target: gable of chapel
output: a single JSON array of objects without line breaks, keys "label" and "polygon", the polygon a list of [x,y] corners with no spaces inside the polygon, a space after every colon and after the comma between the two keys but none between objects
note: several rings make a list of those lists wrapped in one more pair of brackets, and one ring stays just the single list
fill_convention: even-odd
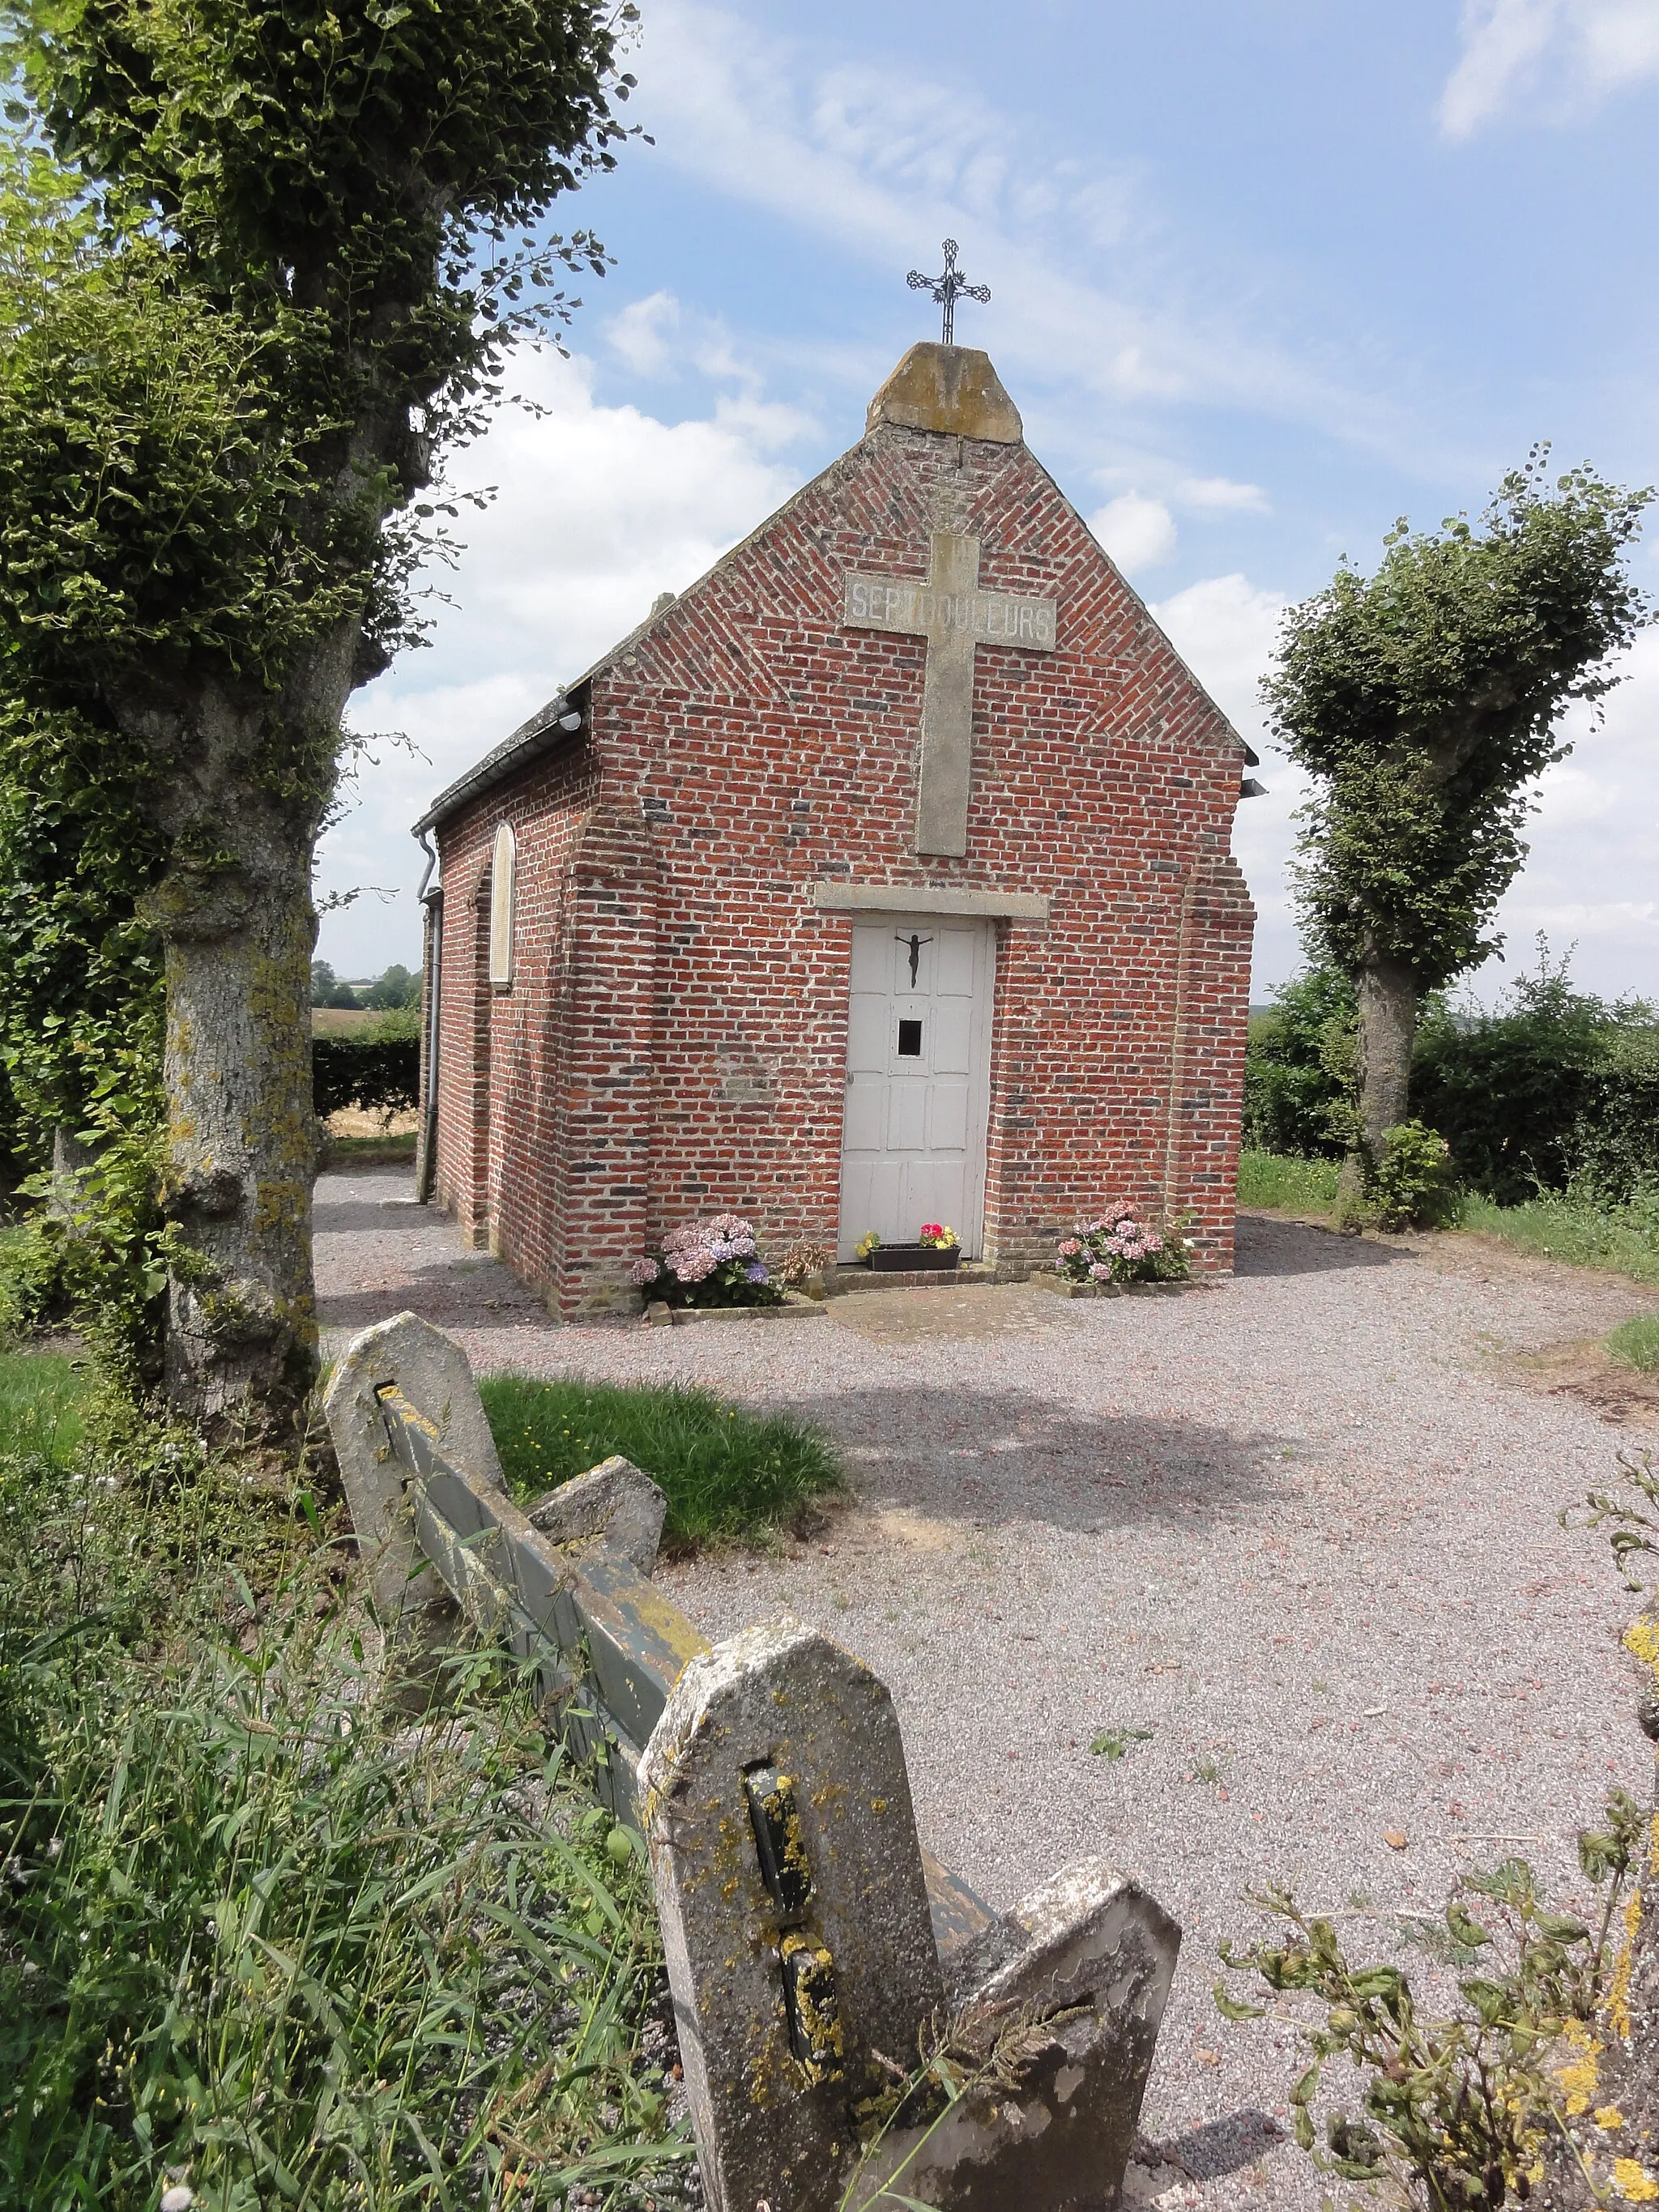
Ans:
[{"label": "gable of chapel", "polygon": [[[981,933],[983,1071],[968,1077],[969,1180],[902,1186],[968,1192],[985,1262],[1010,1269],[1042,1259],[1073,1218],[1122,1196],[1187,1223],[1201,1265],[1230,1266],[1251,912],[1229,843],[1246,750],[1024,442],[985,356],[991,411],[940,404],[938,348],[917,348],[873,404],[867,435],[501,749],[501,773],[436,804],[447,918],[439,1069],[438,1195],[567,1308],[605,1297],[646,1241],[690,1212],[727,1206],[754,1218],[769,1250],[798,1236],[847,1248],[848,1206],[890,1185],[891,1149],[849,1183],[855,1044],[849,1042],[849,980],[857,932],[869,950],[899,934],[868,917],[945,915]],[[482,1006],[462,939],[500,823],[517,835],[514,981]],[[950,613],[981,624],[964,662]],[[941,577],[959,586],[949,605],[915,589]],[[862,578],[892,580],[872,603],[848,587]]]}]

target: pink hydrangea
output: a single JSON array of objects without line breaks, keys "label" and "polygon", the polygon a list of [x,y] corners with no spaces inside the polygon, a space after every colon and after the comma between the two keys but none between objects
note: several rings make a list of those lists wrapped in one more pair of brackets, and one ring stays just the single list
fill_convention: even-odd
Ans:
[{"label": "pink hydrangea", "polygon": [[688,1288],[719,1278],[710,1287],[715,1291],[736,1280],[738,1270],[746,1283],[757,1287],[769,1284],[770,1275],[760,1260],[753,1224],[736,1213],[723,1212],[678,1223],[663,1235],[653,1254],[631,1264],[629,1281],[642,1289],[660,1279]]},{"label": "pink hydrangea", "polygon": [[1078,1255],[1083,1249],[1080,1241],[1075,1237],[1061,1240],[1058,1247],[1059,1255],[1063,1258],[1070,1258]]}]

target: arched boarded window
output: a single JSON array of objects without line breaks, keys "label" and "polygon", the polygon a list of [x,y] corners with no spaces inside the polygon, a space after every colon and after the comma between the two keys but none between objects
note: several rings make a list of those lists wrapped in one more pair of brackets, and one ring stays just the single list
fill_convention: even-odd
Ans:
[{"label": "arched boarded window", "polygon": [[514,980],[514,935],[516,887],[516,839],[511,825],[503,822],[496,830],[493,847],[489,965],[489,980],[495,989],[503,991],[511,988]]}]

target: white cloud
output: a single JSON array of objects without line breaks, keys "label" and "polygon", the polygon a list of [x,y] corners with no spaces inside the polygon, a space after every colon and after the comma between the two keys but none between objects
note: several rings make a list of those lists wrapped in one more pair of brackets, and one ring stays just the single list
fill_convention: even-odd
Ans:
[{"label": "white cloud", "polygon": [[1189,665],[1237,729],[1254,743],[1261,739],[1262,720],[1258,687],[1269,663],[1285,599],[1279,594],[1252,586],[1244,575],[1237,573],[1200,581],[1152,607],[1153,614]]},{"label": "white cloud", "polygon": [[680,320],[680,304],[672,293],[660,289],[644,298],[633,302],[605,323],[604,333],[608,347],[624,365],[643,378],[665,375],[672,363],[671,340],[678,331]]},{"label": "white cloud", "polygon": [[[1558,955],[1578,941],[1596,988],[1611,996],[1622,990],[1659,1000],[1659,901],[1647,894],[1659,877],[1659,791],[1652,770],[1654,732],[1659,728],[1659,630],[1644,632],[1620,665],[1624,679],[1607,699],[1601,726],[1582,708],[1563,729],[1574,750],[1540,779],[1524,868],[1501,903],[1496,922],[1506,939],[1504,957],[1469,979],[1475,996],[1490,1001],[1508,974],[1533,964],[1534,934],[1543,929]],[[1269,665],[1285,599],[1237,574],[1202,580],[1152,606],[1154,617],[1236,727],[1264,757],[1258,774],[1267,796],[1240,804],[1233,844],[1259,912],[1253,994],[1259,1000],[1303,963],[1287,876],[1297,833],[1293,817],[1312,787],[1267,740],[1258,687]]]},{"label": "white cloud", "polygon": [[1297,836],[1293,814],[1308,793],[1308,781],[1267,747],[1258,686],[1268,668],[1286,599],[1236,573],[1200,581],[1153,606],[1152,611],[1195,674],[1243,737],[1264,756],[1258,775],[1267,795],[1240,802],[1235,819],[1233,847],[1257,909],[1252,997],[1259,1000],[1301,966],[1303,958],[1290,896],[1287,871]]},{"label": "white cloud", "polygon": [[1173,496],[1180,505],[1200,511],[1243,511],[1268,514],[1272,508],[1261,488],[1220,477],[1182,479],[1175,488]]},{"label": "white cloud", "polygon": [[1161,564],[1172,556],[1176,546],[1176,527],[1167,505],[1132,490],[1112,500],[1090,520],[1089,526],[1096,538],[1125,574],[1131,575]]},{"label": "white cloud", "polygon": [[726,428],[738,428],[764,447],[774,448],[813,433],[817,424],[799,410],[763,399],[764,380],[759,367],[739,350],[723,319],[688,308],[670,291],[662,289],[624,307],[602,327],[606,347],[625,369],[647,380],[672,380],[688,367],[706,379],[736,385],[737,392],[722,398],[715,419]]},{"label": "white cloud", "polygon": [[[1088,392],[1126,398],[1249,404],[1279,416],[1315,417],[1340,437],[1364,440],[1394,403],[1382,394],[1365,400],[1261,334],[1247,306],[1224,306],[1210,287],[1184,311],[1169,304],[1176,286],[1155,243],[1161,230],[1134,166],[1034,155],[1030,126],[955,85],[906,78],[879,63],[815,70],[804,46],[700,0],[654,0],[641,43],[640,95],[661,158],[713,188],[890,270],[912,265],[924,242],[951,234],[974,240],[966,275],[993,284],[998,366],[1050,383],[1058,372]],[[1075,248],[1088,241],[1112,252],[1110,288],[1079,271]],[[847,368],[873,384],[889,364],[872,356]],[[963,308],[957,335],[972,343],[975,310]]]},{"label": "white cloud", "polygon": [[1541,88],[1557,112],[1576,112],[1644,79],[1659,76],[1659,6],[1652,0],[1465,0],[1462,25],[1462,52],[1442,94],[1439,112],[1442,128],[1450,138],[1468,137],[1516,100]]},{"label": "white cloud", "polygon": [[721,399],[711,416],[669,423],[634,407],[597,404],[591,363],[545,353],[520,362],[520,391],[540,412],[507,408],[456,472],[459,488],[501,487],[491,507],[461,525],[467,547],[455,591],[465,607],[441,614],[432,651],[409,656],[353,702],[354,727],[406,732],[426,758],[383,749],[379,767],[363,767],[357,806],[325,840],[319,881],[325,890],[402,882],[401,896],[388,908],[368,896],[324,921],[321,952],[344,973],[377,972],[393,958],[412,963],[420,918],[411,899],[421,858],[406,831],[429,799],[641,620],[661,590],[682,590],[793,492],[800,474],[777,456],[806,418],[750,395]]},{"label": "white cloud", "polygon": [[[1659,632],[1644,632],[1621,664],[1625,679],[1605,702],[1605,720],[1598,728],[1587,711],[1576,712],[1565,726],[1575,750],[1540,781],[1537,811],[1527,832],[1531,852],[1521,875],[1501,903],[1498,921],[1506,937],[1504,969],[1529,967],[1534,934],[1542,929],[1559,954],[1576,940],[1594,948],[1595,987],[1609,994],[1623,990],[1659,999],[1659,902],[1647,894],[1659,877],[1659,792],[1653,773],[1654,732],[1659,728]],[[1480,995],[1487,998],[1501,971],[1497,963],[1478,979]]]},{"label": "white cloud", "polygon": [[[526,363],[520,388],[537,410],[504,410],[485,442],[465,456],[458,482],[500,487],[489,511],[464,526],[468,544],[459,588],[465,599],[466,658],[473,665],[540,669],[548,694],[641,620],[659,590],[683,588],[793,490],[799,477],[770,456],[803,426],[805,417],[746,397],[720,399],[711,417],[670,423],[633,407],[596,404],[591,363],[544,353]],[[410,661],[389,681],[408,683],[421,664]]]}]

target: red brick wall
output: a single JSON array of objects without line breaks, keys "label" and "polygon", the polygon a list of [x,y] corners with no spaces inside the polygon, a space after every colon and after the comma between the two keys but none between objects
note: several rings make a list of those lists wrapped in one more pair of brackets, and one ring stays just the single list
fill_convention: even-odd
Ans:
[{"label": "red brick wall", "polygon": [[[566,1310],[603,1297],[647,1237],[694,1212],[729,1206],[751,1215],[769,1245],[800,1234],[833,1243],[838,1199],[850,919],[811,906],[811,885],[828,878],[1046,893],[1049,923],[999,925],[987,1186],[987,1256],[1037,1260],[1078,1214],[1119,1196],[1191,1215],[1200,1263],[1230,1267],[1252,911],[1228,845],[1243,763],[1238,742],[1029,452],[884,426],[807,489],[593,679],[591,738],[492,793],[441,832],[448,931],[466,928],[496,821],[513,819],[520,844],[515,990],[488,1005],[489,1212],[497,1248]],[[931,529],[947,526],[981,539],[981,587],[1055,599],[1060,647],[1047,655],[981,646],[975,659],[974,789],[965,859],[917,858],[911,850],[924,641],[838,627],[846,570],[927,575]],[[475,1033],[480,964],[446,941],[438,1192],[467,1221],[467,1145],[485,1045]]]},{"label": "red brick wall", "polygon": [[[562,745],[510,786],[498,787],[443,826],[438,836],[445,894],[438,1065],[439,1120],[434,1196],[478,1243],[489,1243],[536,1281],[551,1283],[562,1257],[564,1126],[572,983],[567,927],[570,861],[600,787],[598,763],[584,742]],[[491,858],[495,830],[502,820],[512,822],[517,840],[514,983],[510,991],[495,992],[488,978]]]}]

